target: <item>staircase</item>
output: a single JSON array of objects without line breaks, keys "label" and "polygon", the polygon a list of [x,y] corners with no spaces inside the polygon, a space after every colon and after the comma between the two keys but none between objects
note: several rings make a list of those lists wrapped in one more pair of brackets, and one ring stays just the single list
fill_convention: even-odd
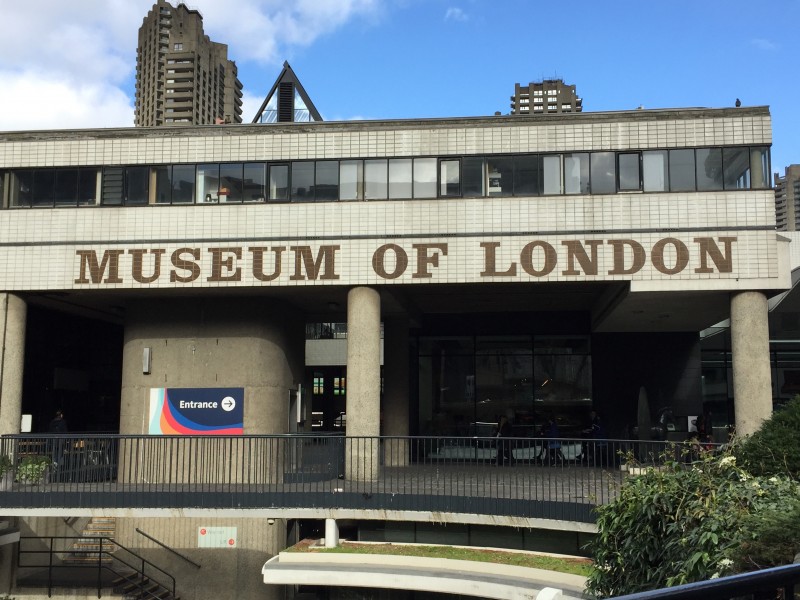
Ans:
[{"label": "staircase", "polygon": [[120,594],[127,600],[179,600],[179,598],[173,595],[171,591],[159,583],[150,579],[142,573],[131,571],[123,574],[112,582],[113,590],[115,594]]},{"label": "staircase", "polygon": [[65,553],[62,560],[64,564],[71,564],[75,565],[88,563],[97,564],[98,560],[104,564],[110,564],[114,558],[110,555],[118,548],[112,540],[115,535],[116,527],[116,519],[112,517],[92,517],[82,530],[81,537],[75,541]]}]

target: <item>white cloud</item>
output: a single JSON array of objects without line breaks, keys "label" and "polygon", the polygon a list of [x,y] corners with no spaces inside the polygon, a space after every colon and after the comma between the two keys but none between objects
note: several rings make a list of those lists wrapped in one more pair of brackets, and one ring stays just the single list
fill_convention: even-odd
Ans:
[{"label": "white cloud", "polygon": [[451,7],[446,10],[445,16],[445,21],[451,20],[456,21],[468,21],[468,16],[462,9],[455,7]]},{"label": "white cloud", "polygon": [[[133,125],[132,78],[134,74],[138,31],[144,18],[153,5],[153,0],[34,0],[4,4],[0,30],[0,130],[121,126]],[[380,0],[298,0],[288,3],[283,0],[237,0],[234,11],[229,0],[196,0],[189,5],[198,8],[203,16],[205,33],[216,41],[228,44],[230,57],[241,67],[246,62],[280,65],[288,47],[308,45],[356,18],[370,18],[380,13]],[[245,102],[243,120],[249,121],[264,97]]]}]

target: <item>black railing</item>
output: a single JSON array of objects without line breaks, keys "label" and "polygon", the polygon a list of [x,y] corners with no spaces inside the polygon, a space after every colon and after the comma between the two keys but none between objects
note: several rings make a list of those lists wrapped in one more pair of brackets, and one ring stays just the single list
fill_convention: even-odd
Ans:
[{"label": "black railing", "polygon": [[800,564],[793,564],[758,571],[738,574],[710,580],[616,597],[615,600],[728,600],[732,598],[753,598],[757,600],[793,600],[795,587],[800,583]]},{"label": "black railing", "polygon": [[97,598],[101,597],[102,589],[114,587],[124,593],[144,599],[176,598],[176,582],[174,577],[156,565],[108,537],[94,536],[43,536],[37,537],[23,536],[18,546],[18,569],[17,580],[20,587],[46,587],[50,598],[53,588],[70,587],[97,587]]},{"label": "black railing", "polygon": [[[239,508],[388,510],[475,514],[594,522],[593,507],[611,501],[625,472],[625,456],[634,456],[641,463],[655,467],[665,458],[704,450],[661,442],[527,438],[402,437],[282,436],[41,436],[19,435],[2,437],[0,452],[12,458],[5,486],[0,485],[0,507],[125,508]],[[29,465],[47,463],[38,480]]]}]

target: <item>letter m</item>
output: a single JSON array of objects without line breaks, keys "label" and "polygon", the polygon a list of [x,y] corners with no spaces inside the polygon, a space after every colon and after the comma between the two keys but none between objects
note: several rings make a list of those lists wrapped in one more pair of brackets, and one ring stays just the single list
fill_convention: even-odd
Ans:
[{"label": "letter m", "polygon": [[340,278],[335,272],[335,252],[341,248],[337,245],[320,246],[320,247],[315,261],[312,255],[311,247],[307,246],[289,247],[295,254],[295,271],[289,280],[302,280],[306,278],[303,274],[303,266],[309,280],[316,280],[321,269],[322,271],[321,280],[336,280]]},{"label": "letter m", "polygon": [[[77,250],[76,253],[80,260],[80,277],[73,282],[77,284],[86,284],[91,283],[95,284],[106,283],[122,283],[122,279],[119,276],[119,256],[124,253],[124,250],[112,250],[104,251],[102,259],[99,263],[95,250]],[[103,279],[107,269],[109,274],[103,282]]]}]

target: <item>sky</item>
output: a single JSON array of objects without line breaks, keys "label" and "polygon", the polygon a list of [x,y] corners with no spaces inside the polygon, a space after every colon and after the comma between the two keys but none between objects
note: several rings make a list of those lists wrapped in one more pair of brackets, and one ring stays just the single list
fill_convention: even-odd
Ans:
[{"label": "sky", "polygon": [[[744,106],[769,105],[773,120],[772,171],[781,173],[786,165],[800,162],[800,130],[797,25],[800,21],[800,0],[573,0],[569,3],[552,0],[193,0],[187,5],[202,12],[206,35],[229,46],[229,58],[236,61],[244,91],[244,122],[250,122],[287,60],[325,120],[455,117],[508,113],[515,84],[556,77],[576,86],[585,111],[686,107],[731,107],[738,97]],[[132,126],[137,32],[153,0],[0,0],[0,131]]]}]

